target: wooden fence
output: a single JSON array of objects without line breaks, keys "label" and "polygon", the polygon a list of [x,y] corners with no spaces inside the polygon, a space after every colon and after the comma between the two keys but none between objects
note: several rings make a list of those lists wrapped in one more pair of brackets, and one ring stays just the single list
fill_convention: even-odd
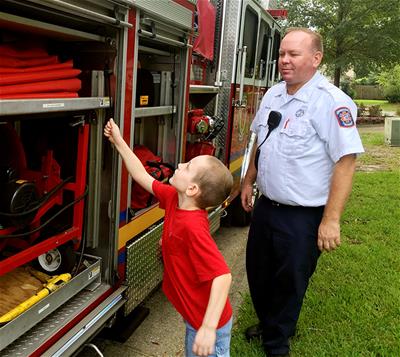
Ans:
[{"label": "wooden fence", "polygon": [[378,85],[354,85],[355,95],[355,99],[359,99],[380,100],[385,99],[385,98],[381,89]]}]

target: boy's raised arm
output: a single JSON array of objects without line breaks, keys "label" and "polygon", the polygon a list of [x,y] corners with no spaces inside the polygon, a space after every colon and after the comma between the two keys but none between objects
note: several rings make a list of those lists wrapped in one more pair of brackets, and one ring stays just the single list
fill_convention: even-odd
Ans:
[{"label": "boy's raised arm", "polygon": [[153,194],[152,185],[154,178],[148,174],[141,162],[126,143],[122,137],[119,128],[111,118],[107,123],[104,129],[104,134],[115,147],[121,156],[127,169],[129,173],[135,181],[147,191]]}]

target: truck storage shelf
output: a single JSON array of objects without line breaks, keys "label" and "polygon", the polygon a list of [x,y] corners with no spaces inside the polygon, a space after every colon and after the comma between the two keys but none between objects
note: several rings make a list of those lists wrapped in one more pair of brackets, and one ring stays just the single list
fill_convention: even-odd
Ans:
[{"label": "truck storage shelf", "polygon": [[79,348],[79,344],[93,337],[91,327],[100,328],[112,317],[125,302],[122,293],[127,288],[123,286],[119,288],[108,297],[81,321],[77,323],[73,320],[91,306],[97,300],[102,296],[109,293],[111,286],[105,283],[101,283],[95,291],[87,290],[83,290],[69,300],[57,310],[32,328],[32,329],[1,351],[1,357],[27,356],[35,355],[38,349],[61,331],[68,324],[74,323],[71,329],[65,332],[59,341],[51,346],[42,356],[70,356]]},{"label": "truck storage shelf", "polygon": [[[83,290],[71,298],[51,314],[34,326],[28,331],[6,347],[0,354],[2,357],[29,356],[35,355],[40,347],[58,333],[69,323],[70,323],[101,296],[108,292],[111,288],[108,284],[102,283],[93,291],[87,290]],[[51,354],[46,351],[42,356],[61,356],[61,354]],[[71,329],[66,332],[62,338],[70,333]],[[75,322],[72,329],[76,328],[77,324]],[[91,329],[87,329],[88,334]],[[63,354],[66,356],[71,354]],[[68,343],[68,340],[63,343]]]},{"label": "truck storage shelf", "polygon": [[[62,305],[86,287],[89,288],[93,286],[93,290],[96,285],[100,284],[101,274],[101,258],[88,255],[84,255],[85,259],[88,263],[88,267],[70,280],[70,281],[53,292],[41,300],[17,317],[0,328],[0,351],[12,341],[22,335],[46,317],[58,309]],[[1,356],[2,355],[7,351],[2,351]],[[60,324],[64,327],[64,322]],[[15,356],[15,354],[10,354],[11,356]]]},{"label": "truck storage shelf", "polygon": [[205,85],[190,85],[190,94],[212,94],[212,93],[216,94],[219,92],[220,88],[220,87]]},{"label": "truck storage shelf", "polygon": [[0,27],[6,28],[12,30],[24,31],[26,33],[42,35],[50,37],[54,37],[67,41],[96,41],[105,42],[105,38],[96,34],[88,33],[51,24],[2,12],[0,12]]},{"label": "truck storage shelf", "polygon": [[154,116],[168,115],[169,114],[176,113],[176,106],[160,106],[156,107],[150,107],[136,108],[134,112],[135,113],[135,117],[138,118]]},{"label": "truck storage shelf", "polygon": [[63,112],[81,110],[87,110],[110,107],[110,97],[86,97],[84,98],[72,98],[42,99],[32,99],[24,100],[20,99],[12,100],[0,100],[0,116],[11,115],[31,114],[36,113]]}]

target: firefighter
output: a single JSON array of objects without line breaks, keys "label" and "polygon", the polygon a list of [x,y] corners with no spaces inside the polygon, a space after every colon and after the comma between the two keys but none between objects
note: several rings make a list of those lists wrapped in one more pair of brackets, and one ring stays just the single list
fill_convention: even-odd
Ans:
[{"label": "firefighter", "polygon": [[271,132],[268,138],[259,148],[260,152],[257,169],[253,160],[243,181],[241,198],[243,207],[248,212],[252,210],[253,185],[256,181],[261,194],[255,205],[248,238],[246,264],[250,293],[260,323],[246,330],[246,338],[261,337],[266,354],[270,356],[285,355],[289,354],[289,339],[294,333],[309,280],[315,270],[320,253],[332,251],[340,245],[340,218],[352,186],[352,179],[355,168],[356,154],[364,152],[355,123],[357,115],[355,103],[344,93],[332,84],[318,71],[323,55],[322,39],[320,35],[306,28],[294,28],[288,30],[281,42],[278,65],[283,81],[272,87],[264,97],[251,129],[257,136],[258,144],[262,143],[268,132],[267,119],[271,111],[278,111],[282,118],[277,128]]}]

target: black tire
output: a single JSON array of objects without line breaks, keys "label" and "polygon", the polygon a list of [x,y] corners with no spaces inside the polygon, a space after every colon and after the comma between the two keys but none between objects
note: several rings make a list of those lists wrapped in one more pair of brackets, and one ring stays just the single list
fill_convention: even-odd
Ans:
[{"label": "black tire", "polygon": [[233,226],[242,227],[247,226],[250,224],[251,220],[251,212],[246,212],[243,208],[241,202],[240,196],[237,196],[232,202],[230,206],[229,205],[228,216],[230,213],[231,217],[231,225]]},{"label": "black tire", "polygon": [[76,263],[76,255],[73,250],[72,246],[69,244],[64,244],[41,255],[37,257],[34,262],[35,268],[49,275],[56,275],[64,273],[71,273]]}]

